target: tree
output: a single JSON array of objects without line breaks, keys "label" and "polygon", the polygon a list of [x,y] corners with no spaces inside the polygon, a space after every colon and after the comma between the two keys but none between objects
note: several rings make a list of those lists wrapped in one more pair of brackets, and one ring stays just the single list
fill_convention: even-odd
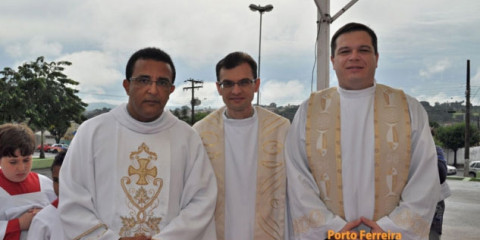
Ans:
[{"label": "tree", "polygon": [[[449,126],[439,127],[436,132],[436,138],[441,142],[444,147],[451,149],[454,153],[454,165],[456,168],[457,162],[457,150],[465,146],[465,127],[466,127],[465,123],[460,123]],[[471,130],[470,135],[470,146],[477,144],[480,140],[480,135],[479,130],[475,126],[471,125],[470,130]]]},{"label": "tree", "polygon": [[25,93],[18,87],[20,78],[17,72],[12,69],[7,67],[2,71],[0,71],[0,74],[4,76],[0,78],[0,123],[11,122],[20,122],[24,120],[27,106],[26,102],[24,101]]},{"label": "tree", "polygon": [[186,122],[190,124],[190,108],[187,106],[183,106],[180,108],[176,108],[172,111],[171,111],[173,115],[175,115],[178,119]]},{"label": "tree", "polygon": [[207,115],[211,113],[212,112],[203,111],[205,112],[199,112],[195,113],[194,120],[196,122],[200,121],[201,120],[207,116]]},{"label": "tree", "polygon": [[[68,61],[50,62],[45,62],[44,57],[38,57],[35,61],[24,64],[18,67],[18,71],[7,68],[0,72],[3,76],[1,85],[7,87],[13,92],[0,96],[0,99],[6,99],[10,101],[1,106],[3,111],[0,119],[4,121],[27,121],[32,128],[41,131],[41,145],[43,145],[43,132],[47,130],[51,131],[58,143],[70,125],[71,120],[80,123],[82,120],[82,114],[85,110],[86,104],[77,96],[78,90],[71,88],[79,83],[67,77],[63,72],[65,66],[69,66],[72,64]],[[45,157],[42,150],[40,157]]]}]

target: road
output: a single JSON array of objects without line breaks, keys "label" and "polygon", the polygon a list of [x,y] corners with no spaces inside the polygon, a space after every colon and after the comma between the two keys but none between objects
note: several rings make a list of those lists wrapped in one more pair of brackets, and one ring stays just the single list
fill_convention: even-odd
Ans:
[{"label": "road", "polygon": [[480,239],[480,230],[479,226],[480,222],[480,182],[465,181],[457,180],[451,180],[447,180],[450,187],[452,194],[450,197],[445,200],[446,207],[444,215],[443,230],[442,239],[447,240],[451,239],[474,240]]}]

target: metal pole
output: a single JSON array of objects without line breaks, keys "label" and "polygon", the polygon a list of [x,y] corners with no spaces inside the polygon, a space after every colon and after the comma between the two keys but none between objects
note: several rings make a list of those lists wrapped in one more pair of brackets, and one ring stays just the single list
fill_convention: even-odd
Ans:
[{"label": "metal pole", "polygon": [[317,50],[317,90],[325,89],[329,87],[329,72],[330,56],[329,52],[330,36],[330,24],[339,17],[359,0],[352,0],[344,7],[337,13],[332,17],[330,15],[330,0],[314,0],[318,10],[318,22]]},{"label": "metal pole", "polygon": [[[260,78],[260,76],[261,70],[260,72],[261,66],[261,48],[262,30],[262,18],[263,12],[260,11],[260,22],[259,39],[259,46],[258,61],[258,65],[257,78]],[[260,87],[257,92],[257,106],[261,105],[260,104]]]},{"label": "metal pole", "polygon": [[330,28],[330,0],[322,0],[316,1],[319,11],[318,17],[318,21],[317,54],[317,91],[320,90],[325,89],[329,87],[329,65],[330,61],[329,56]]},{"label": "metal pole", "polygon": [[191,105],[192,109],[191,110],[191,124],[193,127],[194,121],[194,103],[195,105],[194,98],[195,100],[194,95],[194,81],[191,81],[192,86],[192,90]]}]

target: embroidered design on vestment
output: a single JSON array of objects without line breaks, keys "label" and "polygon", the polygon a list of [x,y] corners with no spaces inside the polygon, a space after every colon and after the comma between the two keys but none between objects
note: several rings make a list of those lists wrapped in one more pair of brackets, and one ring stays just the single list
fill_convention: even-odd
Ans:
[{"label": "embroidered design on vestment", "polygon": [[[373,220],[377,220],[389,214],[398,205],[402,191],[407,182],[411,156],[411,131],[409,110],[406,95],[401,91],[377,83],[374,99],[374,116],[373,121],[374,133],[375,203]],[[340,96],[336,88],[332,88],[313,93],[308,101],[306,118],[305,135],[306,140],[305,147],[308,164],[319,190],[319,196],[329,210],[340,217],[345,218],[343,201],[341,131]],[[300,233],[308,226],[308,214],[294,221],[295,234]]]},{"label": "embroidered design on vestment", "polygon": [[313,209],[315,210],[311,210],[308,214],[301,217],[293,220],[293,228],[294,230],[295,236],[299,236],[304,233],[308,232],[309,230],[313,228],[317,228],[325,224],[325,218],[326,218],[322,211],[317,209]]},{"label": "embroidered design on vestment", "polygon": [[409,229],[417,235],[423,238],[428,236],[430,229],[428,222],[419,215],[415,213],[408,209],[404,208],[396,213],[391,217],[393,222],[399,226],[404,228]]},{"label": "embroidered design on vestment", "polygon": [[[127,205],[130,211],[128,216],[121,216],[123,226],[120,231],[119,235],[125,237],[142,235],[148,235],[152,236],[160,232],[160,223],[163,218],[154,216],[154,211],[159,205],[159,201],[158,197],[163,187],[163,179],[157,177],[157,167],[149,167],[150,161],[157,161],[157,154],[149,151],[149,147],[143,142],[138,148],[138,150],[131,153],[129,157],[132,162],[128,169],[128,176],[121,177],[121,186],[127,198]],[[137,179],[134,184],[135,177]]]}]

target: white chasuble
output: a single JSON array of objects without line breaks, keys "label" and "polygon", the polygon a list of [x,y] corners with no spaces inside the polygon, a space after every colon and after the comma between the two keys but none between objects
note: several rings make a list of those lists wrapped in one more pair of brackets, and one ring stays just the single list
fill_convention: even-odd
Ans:
[{"label": "white chasuble", "polygon": [[[286,228],[285,223],[286,219],[285,214],[286,201],[285,190],[286,185],[284,156],[283,152],[284,146],[284,141],[289,124],[288,120],[280,116],[259,107],[254,108],[258,119],[258,125],[256,153],[257,159],[252,160],[256,163],[256,180],[251,182],[256,183],[255,199],[247,204],[253,208],[255,219],[243,219],[239,221],[249,223],[254,222],[254,228],[252,233],[247,233],[241,235],[243,236],[253,236],[253,239],[284,239]],[[225,129],[224,116],[225,106],[207,116],[206,118],[194,125],[194,127],[199,133],[202,139],[211,161],[217,178],[218,190],[218,195],[215,215],[217,238],[222,240],[226,238],[226,229],[233,229],[237,226],[226,226],[225,212],[235,212],[231,209],[226,209],[226,207],[233,208],[236,206],[226,206],[226,198],[225,194],[232,191],[239,191],[239,189],[230,189],[238,185],[229,185],[226,176],[226,166],[229,166],[233,160],[227,158],[233,152],[225,153],[226,146]],[[252,153],[238,154],[249,157]],[[238,217],[250,216],[248,213]],[[255,169],[247,169],[246,171],[255,171]],[[253,145],[247,149],[255,149]],[[233,169],[228,169],[228,171],[236,171]],[[247,165],[249,160],[244,160]],[[228,216],[229,219],[236,216]],[[237,174],[241,174],[241,169]]]},{"label": "white chasuble", "polygon": [[215,239],[215,231],[213,217],[217,190],[215,176],[200,138],[196,132],[185,123],[179,120],[168,111],[164,111],[159,119],[147,123],[139,122],[131,118],[124,104],[106,113],[87,121],[80,126],[62,165],[60,176],[60,196],[59,211],[67,239],[115,239],[140,235],[152,236],[152,239],[171,239],[200,240]]},{"label": "white chasuble", "polygon": [[[383,230],[402,234],[402,239],[426,239],[439,193],[436,164],[436,154],[426,112],[418,102],[401,91],[377,83],[373,87],[361,90],[348,90],[331,88],[315,93],[299,107],[287,137],[286,154],[289,206],[293,220],[295,239],[320,239],[326,237],[328,231],[338,232],[348,222],[364,217],[374,220]],[[361,225],[356,231],[370,231],[368,227]]]}]

